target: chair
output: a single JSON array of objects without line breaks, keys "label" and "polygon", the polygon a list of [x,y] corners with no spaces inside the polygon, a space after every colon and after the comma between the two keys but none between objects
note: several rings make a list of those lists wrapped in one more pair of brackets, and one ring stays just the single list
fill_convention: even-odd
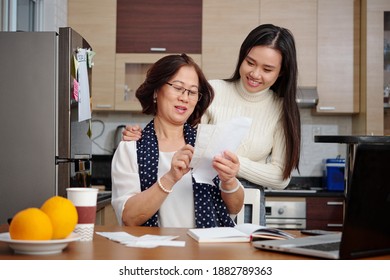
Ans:
[{"label": "chair", "polygon": [[255,224],[260,224],[260,199],[261,193],[259,189],[249,188],[244,188],[244,194],[245,194],[243,207],[239,213],[237,215],[237,224],[241,224],[245,222],[245,217],[246,205],[250,205],[252,207],[246,207],[251,209],[252,214],[251,212],[252,221],[249,222]]}]

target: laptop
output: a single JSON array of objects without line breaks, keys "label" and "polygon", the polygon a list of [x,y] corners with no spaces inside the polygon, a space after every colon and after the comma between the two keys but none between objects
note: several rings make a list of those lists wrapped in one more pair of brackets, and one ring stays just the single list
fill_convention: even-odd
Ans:
[{"label": "laptop", "polygon": [[287,240],[278,240],[256,241],[252,243],[255,248],[263,250],[270,250],[288,253],[304,255],[327,259],[352,259],[385,254],[390,253],[390,143],[382,144],[371,144],[358,144],[356,147],[355,157],[351,171],[349,186],[347,186],[344,221],[342,232],[323,235],[305,237]]}]

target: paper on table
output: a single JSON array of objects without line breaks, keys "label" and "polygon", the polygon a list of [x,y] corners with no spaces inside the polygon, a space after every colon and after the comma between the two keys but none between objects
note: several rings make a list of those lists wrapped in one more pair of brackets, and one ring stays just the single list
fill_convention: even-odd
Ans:
[{"label": "paper on table", "polygon": [[193,157],[190,164],[194,178],[199,183],[204,183],[213,184],[212,180],[217,174],[216,170],[212,167],[212,161],[215,155],[220,155],[227,150],[235,152],[239,146],[243,138],[248,132],[252,122],[252,119],[244,117],[238,117],[226,122],[220,123],[215,125],[205,124],[200,124],[198,127],[197,135]]},{"label": "paper on table", "polygon": [[125,232],[95,232],[97,234],[124,245],[128,247],[154,248],[160,246],[164,246],[185,247],[185,241],[172,241],[179,236],[171,236],[149,235],[145,235],[137,237]]}]

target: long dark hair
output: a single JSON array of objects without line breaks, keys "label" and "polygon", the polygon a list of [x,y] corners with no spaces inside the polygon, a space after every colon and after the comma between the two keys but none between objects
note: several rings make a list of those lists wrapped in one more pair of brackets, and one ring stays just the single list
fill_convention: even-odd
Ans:
[{"label": "long dark hair", "polygon": [[225,80],[233,83],[240,79],[239,69],[244,60],[252,48],[256,46],[266,46],[274,49],[280,52],[282,56],[282,64],[280,74],[276,81],[271,87],[277,96],[283,99],[283,123],[286,145],[285,164],[283,174],[284,179],[289,178],[293,169],[299,170],[300,149],[301,141],[301,134],[300,113],[296,102],[297,80],[298,73],[295,43],[292,33],[287,29],[270,24],[264,24],[257,27],[250,32],[242,44],[240,50],[238,61],[234,72],[231,78]]},{"label": "long dark hair", "polygon": [[191,125],[194,127],[199,124],[202,116],[211,103],[214,98],[214,90],[208,82],[199,66],[194,61],[192,58],[185,54],[181,54],[179,55],[169,55],[162,58],[155,62],[149,70],[148,70],[145,81],[140,85],[135,94],[141,104],[143,113],[149,115],[156,115],[157,111],[157,105],[153,102],[154,96],[154,92],[159,89],[169,81],[179,70],[182,66],[190,66],[194,68],[197,74],[199,81],[199,92],[203,95],[197,103],[193,112],[187,121]]}]

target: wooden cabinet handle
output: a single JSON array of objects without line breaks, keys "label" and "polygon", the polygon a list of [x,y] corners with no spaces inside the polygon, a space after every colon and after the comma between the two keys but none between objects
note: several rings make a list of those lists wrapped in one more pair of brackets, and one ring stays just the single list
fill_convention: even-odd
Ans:
[{"label": "wooden cabinet handle", "polygon": [[105,109],[112,108],[112,105],[108,104],[98,104],[95,106],[96,108]]},{"label": "wooden cabinet handle", "polygon": [[319,109],[321,111],[334,111],[337,109],[333,106],[320,106]]},{"label": "wooden cabinet handle", "polygon": [[327,227],[332,228],[336,228],[337,227],[338,228],[343,226],[343,224],[327,224]]},{"label": "wooden cabinet handle", "polygon": [[152,52],[166,52],[166,48],[158,47],[151,47],[150,50]]},{"label": "wooden cabinet handle", "polygon": [[329,206],[340,206],[338,205],[342,206],[343,204],[343,202],[337,201],[328,201],[327,204]]}]

